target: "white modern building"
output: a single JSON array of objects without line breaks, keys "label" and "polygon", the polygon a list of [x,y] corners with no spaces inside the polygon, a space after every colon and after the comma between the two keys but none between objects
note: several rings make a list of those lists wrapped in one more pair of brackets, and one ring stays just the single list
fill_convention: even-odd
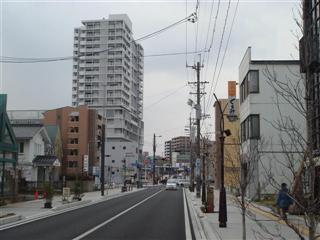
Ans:
[{"label": "white modern building", "polygon": [[141,45],[135,42],[132,36],[132,23],[126,14],[118,14],[114,15],[109,15],[109,19],[91,20],[82,21],[82,26],[74,29],[74,52],[72,92],[72,105],[77,106],[85,104],[92,108],[97,109],[102,115],[106,116],[106,163],[111,181],[116,182],[122,182],[124,174],[124,165],[126,165],[126,175],[135,170],[136,163],[142,159],[143,133],[144,125],[143,120],[143,49]]},{"label": "white modern building", "polygon": [[[253,198],[257,198],[264,194],[269,194],[277,192],[281,183],[284,182],[291,186],[293,179],[293,174],[291,170],[297,170],[299,164],[294,164],[301,161],[299,152],[301,148],[295,146],[286,133],[279,131],[277,121],[282,120],[288,123],[292,120],[293,124],[300,129],[302,134],[306,134],[306,124],[304,119],[300,113],[290,104],[282,98],[278,98],[273,88],[270,84],[270,80],[275,79],[284,83],[290,82],[294,85],[303,83],[303,77],[300,73],[299,61],[287,60],[252,60],[251,55],[251,49],[249,46],[243,58],[239,68],[240,104],[240,121],[241,149],[242,159],[244,159],[242,166],[242,175],[249,175],[251,171],[248,166],[252,167],[253,176],[247,192],[248,197]],[[287,156],[290,156],[290,161]]]}]

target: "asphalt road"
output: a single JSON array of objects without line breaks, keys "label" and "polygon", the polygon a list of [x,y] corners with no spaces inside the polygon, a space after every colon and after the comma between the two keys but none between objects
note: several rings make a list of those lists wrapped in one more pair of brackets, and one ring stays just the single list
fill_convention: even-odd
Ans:
[{"label": "asphalt road", "polygon": [[[160,188],[151,188],[121,197],[71,211],[58,215],[35,221],[12,228],[0,231],[0,240],[11,239],[33,239],[49,240],[52,239],[73,239],[81,236],[81,239],[185,239],[185,230],[183,200],[182,190],[174,191],[160,191]],[[153,195],[155,195],[138,206],[134,205]],[[102,225],[99,229],[96,227]]]}]

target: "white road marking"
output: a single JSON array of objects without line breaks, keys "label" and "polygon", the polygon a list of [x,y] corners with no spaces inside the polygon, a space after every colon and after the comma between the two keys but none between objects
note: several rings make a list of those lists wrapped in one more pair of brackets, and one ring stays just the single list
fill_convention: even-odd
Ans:
[{"label": "white road marking", "polygon": [[29,223],[43,219],[62,214],[71,211],[101,203],[101,202],[105,202],[113,199],[122,197],[134,193],[141,191],[146,189],[140,189],[142,190],[137,190],[133,192],[127,192],[123,194],[119,195],[115,195],[107,196],[105,198],[94,201],[80,205],[66,208],[67,209],[60,210],[56,212],[52,212],[52,209],[41,213],[26,217],[21,220],[17,222],[9,223],[4,225],[0,225],[0,231],[1,231],[15,227]]},{"label": "white road marking", "polygon": [[183,192],[184,206],[184,210],[185,226],[185,230],[186,238],[187,240],[192,239],[190,224],[189,220],[189,216],[188,212],[186,198],[185,191],[183,188]]},{"label": "white road marking", "polygon": [[79,240],[87,236],[93,232],[104,226],[112,221],[116,219],[122,215],[135,208],[148,200],[152,198],[164,190],[161,190],[159,191],[145,199],[141,201],[129,208],[123,211],[109,219],[100,224],[93,228],[85,232],[77,237],[73,238],[73,240]]}]

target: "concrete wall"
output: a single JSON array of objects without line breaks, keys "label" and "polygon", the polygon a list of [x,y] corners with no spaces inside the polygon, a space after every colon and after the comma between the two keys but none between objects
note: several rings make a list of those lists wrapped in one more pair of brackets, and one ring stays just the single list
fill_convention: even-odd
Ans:
[{"label": "concrete wall", "polygon": [[[281,146],[281,140],[288,146],[293,144],[285,134],[280,135],[274,124],[281,119],[291,119],[301,131],[301,133],[305,133],[306,125],[305,120],[302,115],[295,110],[292,105],[281,99],[279,105],[276,104],[277,100],[274,90],[268,83],[270,81],[267,76],[268,71],[279,80],[286,82],[290,79],[294,83],[301,79],[299,63],[292,61],[251,61],[251,50],[249,47],[239,68],[239,87],[249,70],[259,70],[259,93],[251,93],[240,106],[240,122],[242,122],[251,114],[259,114],[260,118],[260,140],[248,140],[242,144],[242,154],[250,154],[252,148],[255,144],[259,145],[260,158],[255,169],[254,178],[248,192],[248,196],[252,197],[257,195],[257,190],[260,189],[261,193],[275,193],[277,186],[283,182],[290,184],[293,177],[287,166],[289,162]],[[300,154],[292,154],[292,159],[299,161]],[[272,175],[272,180],[270,177],[270,172]]]}]

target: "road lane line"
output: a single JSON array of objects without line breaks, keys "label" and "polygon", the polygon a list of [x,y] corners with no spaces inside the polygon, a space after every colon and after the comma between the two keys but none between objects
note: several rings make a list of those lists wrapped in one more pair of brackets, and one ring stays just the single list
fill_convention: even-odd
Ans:
[{"label": "road lane line", "polygon": [[133,191],[135,192],[126,192],[120,195],[117,194],[109,196],[105,196],[105,197],[96,201],[94,201],[80,205],[71,207],[61,210],[52,212],[52,209],[41,213],[26,217],[24,217],[20,220],[16,222],[8,223],[9,224],[0,225],[0,232],[4,230],[5,230],[16,227],[36,221],[59,215],[76,210],[86,207],[92,206],[98,204],[114,199],[119,198],[130,195],[130,194],[134,194],[138,192],[148,190],[148,188],[144,188],[144,189]]},{"label": "road lane line", "polygon": [[189,220],[189,216],[187,206],[186,200],[185,189],[183,189],[183,193],[184,205],[184,210],[185,226],[185,230],[186,238],[187,240],[192,239],[190,224]]},{"label": "road lane line", "polygon": [[137,203],[131,207],[123,211],[109,219],[100,224],[93,228],[87,231],[75,238],[72,239],[74,240],[79,240],[87,236],[93,232],[104,226],[114,220],[126,213],[140,205],[148,200],[152,198],[164,190],[163,189],[159,191],[143,200]]}]

